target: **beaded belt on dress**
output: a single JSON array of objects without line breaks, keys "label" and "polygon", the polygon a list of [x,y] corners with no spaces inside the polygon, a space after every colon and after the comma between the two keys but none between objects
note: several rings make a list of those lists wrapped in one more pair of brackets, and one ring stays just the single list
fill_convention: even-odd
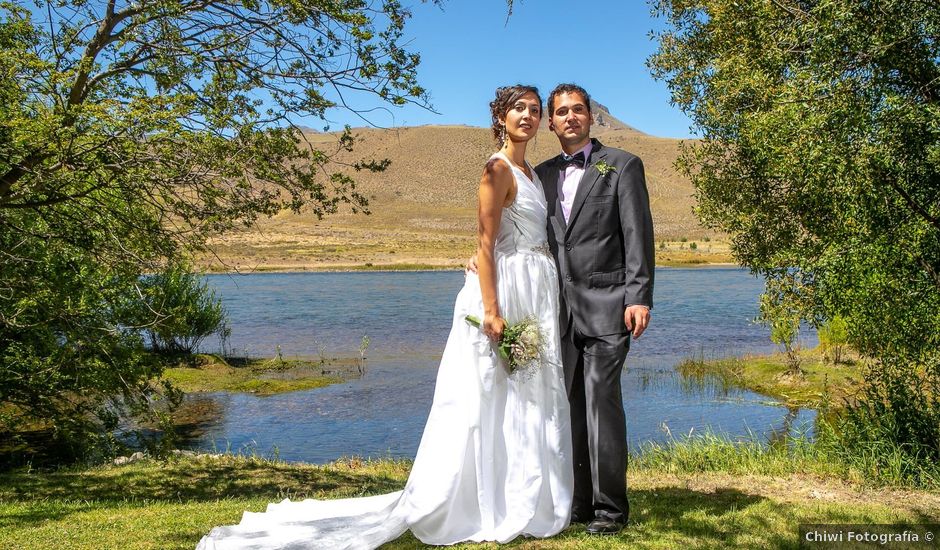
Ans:
[{"label": "beaded belt on dress", "polygon": [[551,257],[551,251],[548,243],[543,243],[536,246],[531,247],[531,251],[543,254],[547,256]]}]

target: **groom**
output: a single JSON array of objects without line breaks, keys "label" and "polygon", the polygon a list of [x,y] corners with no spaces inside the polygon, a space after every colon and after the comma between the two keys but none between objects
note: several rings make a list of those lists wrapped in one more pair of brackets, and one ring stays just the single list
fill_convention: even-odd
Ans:
[{"label": "groom", "polygon": [[590,128],[593,122],[590,97],[584,89],[574,84],[561,84],[552,91],[547,102],[550,129],[558,137],[563,153],[535,167],[543,186],[548,206],[548,237],[560,278],[562,350],[566,386],[571,407],[575,481],[571,522],[586,522],[589,534],[612,534],[618,532],[629,517],[625,478],[627,462],[626,429],[620,378],[632,336],[637,339],[649,325],[654,275],[654,247],[653,230],[643,165],[638,157],[590,138]]}]

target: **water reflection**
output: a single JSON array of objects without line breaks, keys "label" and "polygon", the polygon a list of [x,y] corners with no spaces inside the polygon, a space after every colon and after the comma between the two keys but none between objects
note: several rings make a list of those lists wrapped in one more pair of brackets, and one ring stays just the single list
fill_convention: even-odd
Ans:
[{"label": "water reflection", "polygon": [[221,401],[214,396],[202,394],[193,394],[188,396],[174,413],[174,425],[183,447],[190,447],[197,443],[211,432],[213,426],[218,424],[225,412]]},{"label": "water reflection", "polygon": [[805,426],[799,425],[800,408],[791,406],[786,408],[787,412],[782,421],[781,425],[777,427],[773,427],[767,432],[766,436],[768,444],[772,446],[784,445],[789,443],[794,435],[812,435],[804,430]]}]

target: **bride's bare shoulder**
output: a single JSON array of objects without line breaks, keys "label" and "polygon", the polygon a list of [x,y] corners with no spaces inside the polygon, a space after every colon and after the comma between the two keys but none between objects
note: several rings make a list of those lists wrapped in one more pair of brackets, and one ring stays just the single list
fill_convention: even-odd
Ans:
[{"label": "bride's bare shoulder", "polygon": [[512,178],[512,170],[508,161],[499,155],[492,155],[487,161],[484,166],[483,173],[484,178],[490,178],[495,180]]}]

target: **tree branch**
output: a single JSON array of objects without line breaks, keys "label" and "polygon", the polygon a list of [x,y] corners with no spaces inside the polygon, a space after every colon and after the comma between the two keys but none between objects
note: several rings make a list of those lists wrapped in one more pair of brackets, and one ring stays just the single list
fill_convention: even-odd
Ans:
[{"label": "tree branch", "polygon": [[913,199],[909,193],[901,187],[895,179],[889,177],[885,179],[891,188],[897,192],[904,200],[907,203],[908,207],[926,221],[935,227],[940,232],[940,221],[937,217],[931,216],[929,212]]}]

